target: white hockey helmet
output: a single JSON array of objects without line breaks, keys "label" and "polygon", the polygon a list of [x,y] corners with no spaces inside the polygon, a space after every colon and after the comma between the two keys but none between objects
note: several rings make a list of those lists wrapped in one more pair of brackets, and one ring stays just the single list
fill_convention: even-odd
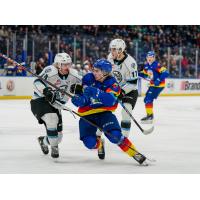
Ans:
[{"label": "white hockey helmet", "polygon": [[54,63],[67,64],[73,63],[72,62],[72,60],[70,56],[66,53],[57,53],[54,59]]},{"label": "white hockey helmet", "polygon": [[125,50],[126,46],[125,42],[121,39],[115,39],[111,41],[109,45],[109,50],[114,49],[115,49],[119,52],[118,53],[126,51]]}]

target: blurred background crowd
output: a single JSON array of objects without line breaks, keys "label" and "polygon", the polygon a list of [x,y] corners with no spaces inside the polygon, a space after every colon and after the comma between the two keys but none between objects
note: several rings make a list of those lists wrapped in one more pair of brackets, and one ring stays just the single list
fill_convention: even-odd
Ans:
[{"label": "blurred background crowd", "polygon": [[[160,63],[168,68],[171,78],[200,78],[200,55],[199,51],[200,43],[200,26],[196,25],[185,26],[155,25],[141,25],[136,26],[126,25],[84,25],[80,26],[76,25],[70,26],[50,25],[46,26],[42,25],[38,26],[29,25],[25,26],[17,25],[10,26],[0,25],[0,52],[12,58],[30,68],[39,74],[45,66],[51,64],[56,53],[61,52],[66,52],[72,57],[73,63],[73,67],[82,75],[88,72],[93,62],[97,59],[107,57],[109,49],[109,44],[112,39],[121,38],[126,42],[127,48],[127,52],[135,58],[141,70],[145,62],[146,53],[150,50],[154,50],[156,53],[157,59]],[[10,62],[0,58],[0,74],[6,76],[27,76],[26,71],[20,70]]]}]

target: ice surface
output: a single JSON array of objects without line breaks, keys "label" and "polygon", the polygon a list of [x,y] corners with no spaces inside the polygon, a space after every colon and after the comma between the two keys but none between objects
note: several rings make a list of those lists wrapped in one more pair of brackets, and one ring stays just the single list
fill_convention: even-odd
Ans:
[{"label": "ice surface", "polygon": [[[0,100],[0,107],[0,173],[50,173],[54,174],[63,173],[90,173],[94,174],[105,173],[109,174],[116,173],[128,174],[129,173],[135,174],[162,173],[200,173],[200,97],[159,97],[154,104],[155,116],[155,131],[149,135],[143,135],[135,124],[132,126],[130,138],[135,144],[139,151],[148,157],[156,159],[156,162],[147,167],[139,166],[136,162],[121,151],[116,145],[112,144],[106,139],[106,159],[103,161],[98,159],[96,151],[87,150],[79,139],[78,117],[75,119],[69,112],[63,111],[64,133],[63,141],[60,146],[60,158],[55,162],[50,156],[46,156],[42,154],[37,141],[38,136],[45,134],[45,130],[43,125],[39,125],[30,110],[30,105],[29,100]],[[137,121],[145,115],[143,97],[139,97],[133,114]],[[116,113],[120,120],[120,105]],[[144,129],[150,127],[150,125],[141,125]],[[69,103],[69,107],[75,108]]]}]

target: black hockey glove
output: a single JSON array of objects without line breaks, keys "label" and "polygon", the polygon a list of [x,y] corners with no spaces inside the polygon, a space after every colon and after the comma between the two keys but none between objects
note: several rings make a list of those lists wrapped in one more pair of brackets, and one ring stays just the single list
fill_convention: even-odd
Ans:
[{"label": "black hockey glove", "polygon": [[118,100],[121,101],[122,101],[122,100],[125,95],[125,91],[122,89],[121,88],[121,92],[119,96],[118,95]]},{"label": "black hockey glove", "polygon": [[83,92],[83,86],[79,84],[72,84],[70,88],[70,92],[74,94],[82,94]]},{"label": "black hockey glove", "polygon": [[55,102],[56,98],[55,90],[54,92],[53,89],[49,87],[46,87],[43,91],[44,97],[45,95],[45,100],[51,103],[52,104]]}]

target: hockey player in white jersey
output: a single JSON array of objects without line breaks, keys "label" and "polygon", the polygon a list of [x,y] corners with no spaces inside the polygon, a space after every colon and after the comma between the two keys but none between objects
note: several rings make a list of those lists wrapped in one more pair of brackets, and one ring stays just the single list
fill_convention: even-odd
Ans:
[{"label": "hockey player in white jersey", "polygon": [[[37,119],[39,124],[44,124],[46,131],[46,136],[42,136],[38,137],[38,139],[41,149],[44,154],[48,154],[49,150],[48,146],[50,145],[51,149],[51,155],[54,159],[59,157],[59,152],[58,145],[61,141],[63,136],[62,131],[62,116],[61,114],[62,106],[68,101],[69,97],[56,90],[49,85],[37,78],[34,82],[34,94],[31,101],[31,108],[32,112]],[[58,53],[55,57],[53,64],[44,68],[40,75],[44,79],[54,84],[61,89],[63,89],[70,94],[70,88],[72,84],[81,83],[81,77],[77,75],[77,71],[71,68],[72,62],[71,57],[66,53]]]},{"label": "hockey player in white jersey", "polygon": [[[113,67],[112,72],[114,76],[118,82],[122,90],[119,100],[121,100],[124,105],[128,110],[131,114],[135,106],[138,96],[138,88],[137,84],[138,76],[137,64],[134,58],[125,52],[126,46],[125,42],[121,39],[115,39],[110,42],[109,49],[110,53],[108,56],[108,60],[112,63]],[[127,137],[129,136],[129,134],[131,126],[131,121],[130,117],[124,109],[122,109],[121,116],[122,116],[121,125],[123,135]]]}]

